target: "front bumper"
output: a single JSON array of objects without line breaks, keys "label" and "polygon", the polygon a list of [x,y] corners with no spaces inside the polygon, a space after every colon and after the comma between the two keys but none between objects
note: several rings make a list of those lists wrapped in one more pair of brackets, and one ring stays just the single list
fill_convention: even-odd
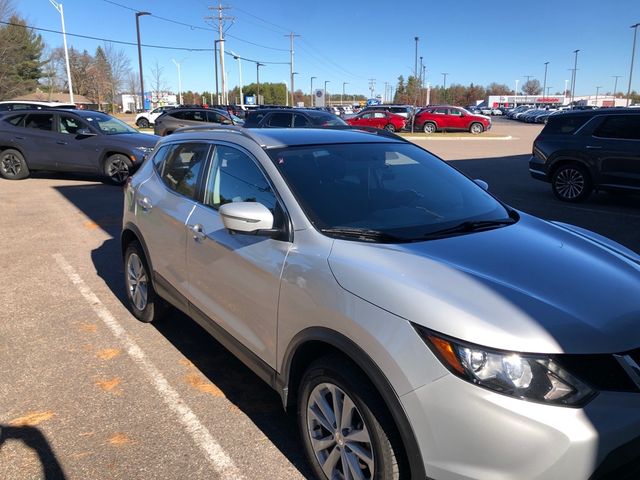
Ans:
[{"label": "front bumper", "polygon": [[529,171],[532,177],[536,179],[548,182],[550,181],[549,177],[546,172],[545,163],[536,156],[532,155],[529,161]]},{"label": "front bumper", "polygon": [[513,480],[552,479],[575,480],[601,480],[626,477],[611,477],[612,473],[632,471],[640,465],[640,450],[636,448],[640,439],[640,394],[633,393],[602,392],[584,408],[572,408],[553,406],[525,401],[494,393],[466,382],[452,375],[448,375],[403,396],[401,400],[415,431],[428,477],[437,480]]}]

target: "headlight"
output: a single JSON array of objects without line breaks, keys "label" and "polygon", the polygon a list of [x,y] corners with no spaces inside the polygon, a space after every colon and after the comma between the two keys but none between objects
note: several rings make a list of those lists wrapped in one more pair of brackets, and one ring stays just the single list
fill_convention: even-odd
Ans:
[{"label": "headlight", "polygon": [[154,149],[153,147],[149,147],[139,146],[134,149],[144,154],[148,154],[152,152]]},{"label": "headlight", "polygon": [[520,399],[555,405],[581,407],[594,397],[596,392],[559,365],[552,356],[519,353],[494,350],[445,338],[419,326],[414,325],[417,331],[439,360],[455,375],[469,382],[493,391]]}]

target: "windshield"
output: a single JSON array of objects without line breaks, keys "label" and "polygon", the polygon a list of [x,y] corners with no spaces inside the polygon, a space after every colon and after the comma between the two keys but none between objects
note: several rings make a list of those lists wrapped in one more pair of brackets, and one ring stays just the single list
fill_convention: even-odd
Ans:
[{"label": "windshield", "polygon": [[370,143],[293,147],[270,150],[269,154],[314,226],[321,231],[340,228],[363,229],[381,232],[408,241],[419,240],[432,233],[467,222],[502,220],[509,219],[509,211],[474,182],[429,153],[412,144],[386,143]]},{"label": "windshield", "polygon": [[105,114],[97,113],[93,113],[83,117],[91,126],[105,134],[110,135],[120,134],[139,133],[135,129],[129,126],[120,120]]}]

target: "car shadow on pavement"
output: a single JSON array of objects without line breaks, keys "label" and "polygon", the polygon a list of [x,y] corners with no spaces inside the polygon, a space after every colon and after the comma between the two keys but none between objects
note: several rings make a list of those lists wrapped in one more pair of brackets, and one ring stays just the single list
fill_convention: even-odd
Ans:
[{"label": "car shadow on pavement", "polygon": [[[178,310],[171,310],[165,320],[151,324],[170,342],[204,375],[219,389],[226,398],[249,418],[305,477],[313,477],[306,462],[294,416],[285,413],[279,395],[254,374],[194,321]],[[88,217],[91,228],[100,228],[111,237],[90,253],[96,273],[126,308],[127,300],[123,277],[124,273],[120,243],[121,221],[123,202],[122,189],[106,185],[92,184],[55,187],[61,194]]]},{"label": "car shadow on pavement", "polygon": [[0,423],[0,452],[6,443],[11,442],[20,442],[33,451],[37,456],[42,468],[42,478],[45,480],[64,480],[66,477],[62,468],[44,434],[37,428],[29,425],[21,426],[4,425]]}]

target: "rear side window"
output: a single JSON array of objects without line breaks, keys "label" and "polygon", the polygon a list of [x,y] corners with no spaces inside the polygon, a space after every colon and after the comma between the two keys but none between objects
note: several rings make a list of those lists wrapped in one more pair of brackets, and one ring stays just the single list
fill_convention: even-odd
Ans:
[{"label": "rear side window", "polygon": [[612,115],[606,117],[599,127],[594,131],[594,136],[606,138],[640,140],[640,115]]},{"label": "rear side window", "polygon": [[195,198],[196,188],[202,168],[207,156],[209,149],[209,145],[205,143],[184,143],[174,147],[171,152],[164,161],[161,177],[166,186],[170,189],[190,198]]},{"label": "rear side window", "polygon": [[39,130],[50,131],[52,130],[53,122],[53,114],[32,114],[27,117],[25,124],[25,128],[34,128]]},{"label": "rear side window", "polygon": [[593,116],[589,115],[581,115],[560,114],[556,115],[549,116],[548,122],[543,130],[543,133],[548,134],[572,134],[586,123]]},{"label": "rear side window", "polygon": [[300,128],[301,127],[308,127],[312,126],[311,122],[305,117],[304,116],[299,114],[295,114],[294,117],[294,127]]},{"label": "rear side window", "polygon": [[291,127],[292,119],[292,114],[288,113],[283,113],[277,112],[279,113],[274,113],[268,118],[267,122],[267,126],[272,127],[282,127],[287,128]]},{"label": "rear side window", "polygon": [[23,126],[22,122],[25,117],[25,115],[16,115],[18,116],[14,116],[7,119],[6,120],[8,123],[14,126]]}]

